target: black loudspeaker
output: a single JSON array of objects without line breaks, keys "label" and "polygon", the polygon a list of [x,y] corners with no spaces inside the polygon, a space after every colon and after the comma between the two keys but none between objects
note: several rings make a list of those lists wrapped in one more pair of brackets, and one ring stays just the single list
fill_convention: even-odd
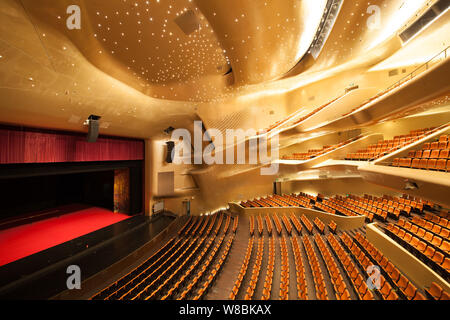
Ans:
[{"label": "black loudspeaker", "polygon": [[173,159],[173,154],[175,146],[175,142],[171,141],[167,141],[169,142],[166,142],[167,148],[166,159],[166,163],[172,163]]},{"label": "black loudspeaker", "polygon": [[96,142],[99,134],[99,121],[100,117],[98,116],[90,115],[87,121],[88,123],[88,128],[87,141],[92,143]]}]

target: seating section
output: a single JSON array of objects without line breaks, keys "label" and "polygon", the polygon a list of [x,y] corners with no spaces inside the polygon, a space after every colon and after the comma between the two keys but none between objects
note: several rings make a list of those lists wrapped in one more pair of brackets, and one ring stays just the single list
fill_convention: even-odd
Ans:
[{"label": "seating section", "polygon": [[335,259],[332,256],[330,252],[325,243],[320,235],[316,234],[314,238],[316,244],[323,259],[325,263],[326,268],[332,282],[335,294],[337,300],[351,300],[350,294],[344,281]]},{"label": "seating section", "polygon": [[374,297],[372,293],[368,288],[366,281],[358,269],[355,265],[350,257],[340,244],[334,235],[329,234],[327,238],[328,242],[332,249],[340,264],[344,270],[348,279],[349,279],[357,296],[359,300],[374,300]]},{"label": "seating section", "polygon": [[328,293],[326,287],[325,281],[320,267],[319,262],[308,236],[304,235],[302,239],[303,245],[307,254],[310,267],[311,268],[314,280],[316,296],[318,300],[328,300]]},{"label": "seating section", "polygon": [[320,156],[335,150],[351,143],[359,139],[360,139],[360,137],[356,137],[337,144],[324,146],[320,149],[311,149],[306,152],[300,153],[294,153],[291,155],[285,155],[280,158],[283,160],[291,160],[304,161],[312,159]]},{"label": "seating section", "polygon": [[266,214],[264,218],[266,223],[266,228],[269,235],[270,235],[271,237],[273,228],[272,226],[272,222],[269,216],[267,215]]},{"label": "seating section", "polygon": [[[450,274],[450,243],[449,238],[443,238],[440,233],[442,229],[440,226],[416,217],[412,218],[414,219],[408,220],[400,219],[396,224],[390,223],[385,228],[386,233],[408,250],[431,267],[445,278],[449,278]],[[444,228],[444,233],[447,234],[448,229]]]},{"label": "seating section", "polygon": [[[380,288],[379,290],[385,299],[390,300],[396,296],[396,292],[408,299],[417,300],[425,300],[425,297],[419,291],[381,252],[361,234],[357,233],[354,238],[354,243],[358,245],[374,264],[380,267],[383,278],[381,278]],[[387,280],[386,284],[384,284],[384,280]],[[358,250],[354,249],[352,250],[356,251]]]},{"label": "seating section", "polygon": [[281,235],[282,231],[282,227],[279,219],[277,214],[273,214],[272,216],[275,226],[276,230],[278,235]]},{"label": "seating section", "polygon": [[193,291],[198,290],[192,299],[201,298],[207,293],[227,259],[229,251],[234,239],[234,234],[225,241],[226,231],[218,238],[225,216],[223,212],[212,215],[199,217],[191,217],[187,220],[174,237],[148,259],[137,267],[110,285],[93,296],[92,299],[114,300],[161,299],[168,299],[175,298],[180,292],[180,288],[186,288],[177,299],[188,298]]},{"label": "seating section", "polygon": [[415,142],[435,132],[435,128],[423,128],[425,129],[413,130],[409,134],[396,136],[390,140],[381,140],[376,144],[369,145],[366,149],[359,150],[355,153],[349,153],[345,158],[346,160],[359,161],[371,161],[375,160]]},{"label": "seating section", "polygon": [[442,135],[438,140],[429,143],[425,143],[420,150],[414,150],[409,152],[408,157],[400,158],[395,158],[391,166],[398,167],[418,169],[449,172],[450,166],[450,143],[448,135]]}]

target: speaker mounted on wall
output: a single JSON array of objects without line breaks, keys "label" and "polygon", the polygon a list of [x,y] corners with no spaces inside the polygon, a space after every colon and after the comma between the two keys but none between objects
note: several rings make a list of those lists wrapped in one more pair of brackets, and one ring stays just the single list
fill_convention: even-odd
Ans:
[{"label": "speaker mounted on wall", "polygon": [[166,141],[167,148],[166,159],[166,163],[172,163],[173,161],[174,154],[175,142],[173,141],[168,141],[167,143]]},{"label": "speaker mounted on wall", "polygon": [[94,143],[97,141],[99,133],[99,128],[100,126],[99,121],[101,117],[96,115],[90,115],[86,121],[85,124],[89,125],[88,126],[87,142]]}]

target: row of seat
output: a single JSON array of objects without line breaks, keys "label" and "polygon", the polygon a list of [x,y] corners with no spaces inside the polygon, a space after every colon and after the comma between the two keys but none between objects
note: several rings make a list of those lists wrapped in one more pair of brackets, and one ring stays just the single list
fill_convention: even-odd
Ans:
[{"label": "row of seat", "polygon": [[[428,244],[433,246],[437,250],[442,251],[447,257],[450,253],[450,242],[448,241],[447,230],[446,228],[441,229],[438,225],[436,229],[433,225],[426,224],[422,227],[412,222],[407,221],[402,219],[397,222],[397,226],[401,227],[406,232],[408,232],[424,241]],[[444,239],[440,231],[445,230],[446,237]],[[410,239],[406,236],[402,238]]]},{"label": "row of seat", "polygon": [[293,213],[290,214],[290,219],[292,223],[298,234],[299,235],[301,235],[302,226],[296,215]]},{"label": "row of seat", "polygon": [[255,224],[254,220],[254,216],[250,216],[249,223],[249,230],[250,236],[253,236],[254,234]]},{"label": "row of seat", "polygon": [[[450,239],[450,229],[437,223],[423,219],[417,216],[414,216],[411,220],[411,222],[412,223],[426,230],[439,236],[443,239]],[[410,222],[403,220],[402,224],[403,224],[406,229],[410,230],[412,227],[412,225],[408,225]],[[400,220],[399,223],[400,225]]]},{"label": "row of seat", "polygon": [[346,160],[359,161],[372,161],[384,156],[406,146],[415,142],[431,134],[433,131],[427,128],[425,129],[414,130],[406,135],[396,136],[391,140],[381,140],[376,144],[369,145],[367,148],[359,150],[355,153],[349,153],[345,158]]},{"label": "row of seat", "polygon": [[446,218],[433,214],[429,213],[425,213],[424,218],[424,219],[432,222],[432,223],[440,225],[440,226],[445,228],[450,229],[450,220]]},{"label": "row of seat", "polygon": [[306,152],[300,153],[294,153],[290,155],[283,155],[280,159],[287,160],[294,160],[303,161],[312,159],[320,156],[335,150],[351,143],[361,138],[359,135],[358,137],[352,138],[342,142],[332,145],[326,145],[319,149],[311,149]]},{"label": "row of seat", "polygon": [[263,222],[261,216],[258,215],[257,218],[258,232],[260,236],[262,236],[263,230]]},{"label": "row of seat", "polygon": [[346,274],[352,285],[355,292],[360,300],[374,300],[374,297],[372,293],[368,288],[366,282],[360,273],[350,257],[347,253],[342,247],[334,235],[330,234],[327,236],[327,240],[330,246]]},{"label": "row of seat", "polygon": [[300,218],[301,221],[306,228],[310,234],[312,234],[314,226],[313,225],[309,219],[304,215],[303,214]]},{"label": "row of seat", "polygon": [[227,214],[226,217],[227,217],[226,220],[224,228],[224,234],[226,235],[228,232],[231,222],[231,215]]},{"label": "row of seat", "polygon": [[319,234],[315,234],[314,239],[316,244],[322,257],[331,280],[334,289],[335,295],[337,300],[351,300],[351,297],[343,278],[337,264],[335,260],[332,256],[330,252],[322,238]]},{"label": "row of seat", "polygon": [[317,216],[313,221],[314,224],[321,234],[324,234],[325,230],[325,225]]},{"label": "row of seat", "polygon": [[294,255],[294,260],[296,269],[297,291],[298,295],[298,299],[303,300],[308,300],[308,294],[306,278],[305,273],[305,268],[303,263],[302,256],[299,244],[296,235],[291,238],[291,245]]},{"label": "row of seat", "polygon": [[280,300],[288,300],[289,298],[289,260],[286,239],[283,234],[280,240],[281,263],[281,270],[280,289],[279,296]]},{"label": "row of seat", "polygon": [[388,293],[389,289],[387,285],[383,284],[383,282],[386,278],[392,285],[392,290],[398,289],[397,292],[407,299],[412,300],[425,300],[425,298],[417,289],[395,266],[392,262],[388,259],[371,243],[359,232],[355,234],[354,244],[360,247],[364,253],[368,256],[372,263],[376,264],[381,270],[382,276],[380,286],[381,287],[380,292],[384,297],[392,295]]},{"label": "row of seat", "polygon": [[[388,234],[396,240],[404,247],[430,266],[445,277],[449,277],[450,267],[450,259],[447,253],[440,247],[438,247],[429,242],[429,238],[426,240],[411,232],[403,228],[393,224],[388,224],[385,229]],[[444,245],[448,246],[448,241],[444,241]],[[432,239],[438,236],[433,236]]]},{"label": "row of seat", "polygon": [[282,217],[283,225],[284,225],[286,230],[290,237],[292,234],[292,225],[289,219],[290,218],[287,218],[284,214]]},{"label": "row of seat", "polygon": [[254,237],[252,235],[249,240],[247,247],[246,254],[236,281],[235,282],[232,290],[229,296],[230,301],[231,300],[235,300],[241,286],[243,280],[247,272],[249,262],[251,257],[253,246],[254,241]]},{"label": "row of seat", "polygon": [[315,287],[316,296],[318,300],[328,300],[328,293],[326,287],[325,281],[320,267],[318,259],[316,255],[313,247],[307,235],[304,235],[302,238],[303,245],[306,252],[309,264],[312,271]]},{"label": "row of seat", "polygon": [[179,236],[183,235],[186,230],[192,221],[193,217],[194,216],[190,216],[187,220],[186,222],[183,226],[178,232],[178,236]]},{"label": "row of seat", "polygon": [[269,216],[267,215],[264,216],[264,217],[266,225],[267,231],[270,236],[272,236],[272,231],[273,227],[272,226],[272,222]]},{"label": "row of seat", "polygon": [[239,216],[235,216],[234,218],[232,232],[235,233],[237,232],[237,230],[239,222]]},{"label": "row of seat", "polygon": [[259,276],[261,269],[261,265],[263,256],[264,248],[264,237],[260,237],[258,241],[257,249],[255,263],[254,261],[252,272],[250,276],[250,282],[245,294],[244,300],[251,300],[254,294],[255,289],[258,282]]},{"label": "row of seat", "polygon": [[274,272],[275,256],[275,251],[274,238],[270,235],[269,242],[269,250],[268,252],[269,256],[267,265],[266,269],[266,273],[263,288],[263,293],[261,299],[262,300],[270,300],[272,288],[273,276]]},{"label": "row of seat", "polygon": [[408,156],[401,158],[395,158],[393,162],[392,161],[392,166],[397,167],[404,167],[416,169],[434,170],[443,171],[448,171],[450,168],[450,162],[447,160],[450,160],[450,148],[448,139],[448,135],[442,135],[439,139],[439,141],[424,144],[422,149],[409,151]]}]

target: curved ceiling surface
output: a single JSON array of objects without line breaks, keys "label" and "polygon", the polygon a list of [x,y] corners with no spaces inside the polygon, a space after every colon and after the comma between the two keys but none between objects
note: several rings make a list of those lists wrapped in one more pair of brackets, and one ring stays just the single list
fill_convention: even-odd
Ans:
[{"label": "curved ceiling surface", "polygon": [[[170,125],[178,125],[197,116],[199,105],[227,108],[236,99],[254,91],[271,97],[274,104],[286,105],[285,93],[299,89],[306,83],[330,77],[331,70],[359,61],[365,61],[367,71],[399,50],[403,45],[396,35],[403,25],[415,17],[418,11],[426,9],[436,1],[412,1],[398,0],[344,1],[333,27],[317,60],[303,59],[301,72],[289,73],[303,57],[308,57],[308,49],[315,36],[326,6],[327,0],[261,0],[255,1],[183,0],[2,0],[0,7],[0,90],[3,99],[0,113],[0,121],[21,124],[39,123],[43,126],[79,130],[83,119],[91,113],[101,114],[104,120],[111,125],[111,133],[128,136],[149,137]],[[67,7],[77,4],[81,9],[81,30],[67,29]],[[378,20],[373,20],[377,12],[369,9],[380,8]],[[216,103],[218,98],[230,99],[223,103]],[[126,125],[133,120],[133,129]],[[235,108],[245,108],[244,102]],[[374,21],[379,23],[375,29],[372,25]]]}]

